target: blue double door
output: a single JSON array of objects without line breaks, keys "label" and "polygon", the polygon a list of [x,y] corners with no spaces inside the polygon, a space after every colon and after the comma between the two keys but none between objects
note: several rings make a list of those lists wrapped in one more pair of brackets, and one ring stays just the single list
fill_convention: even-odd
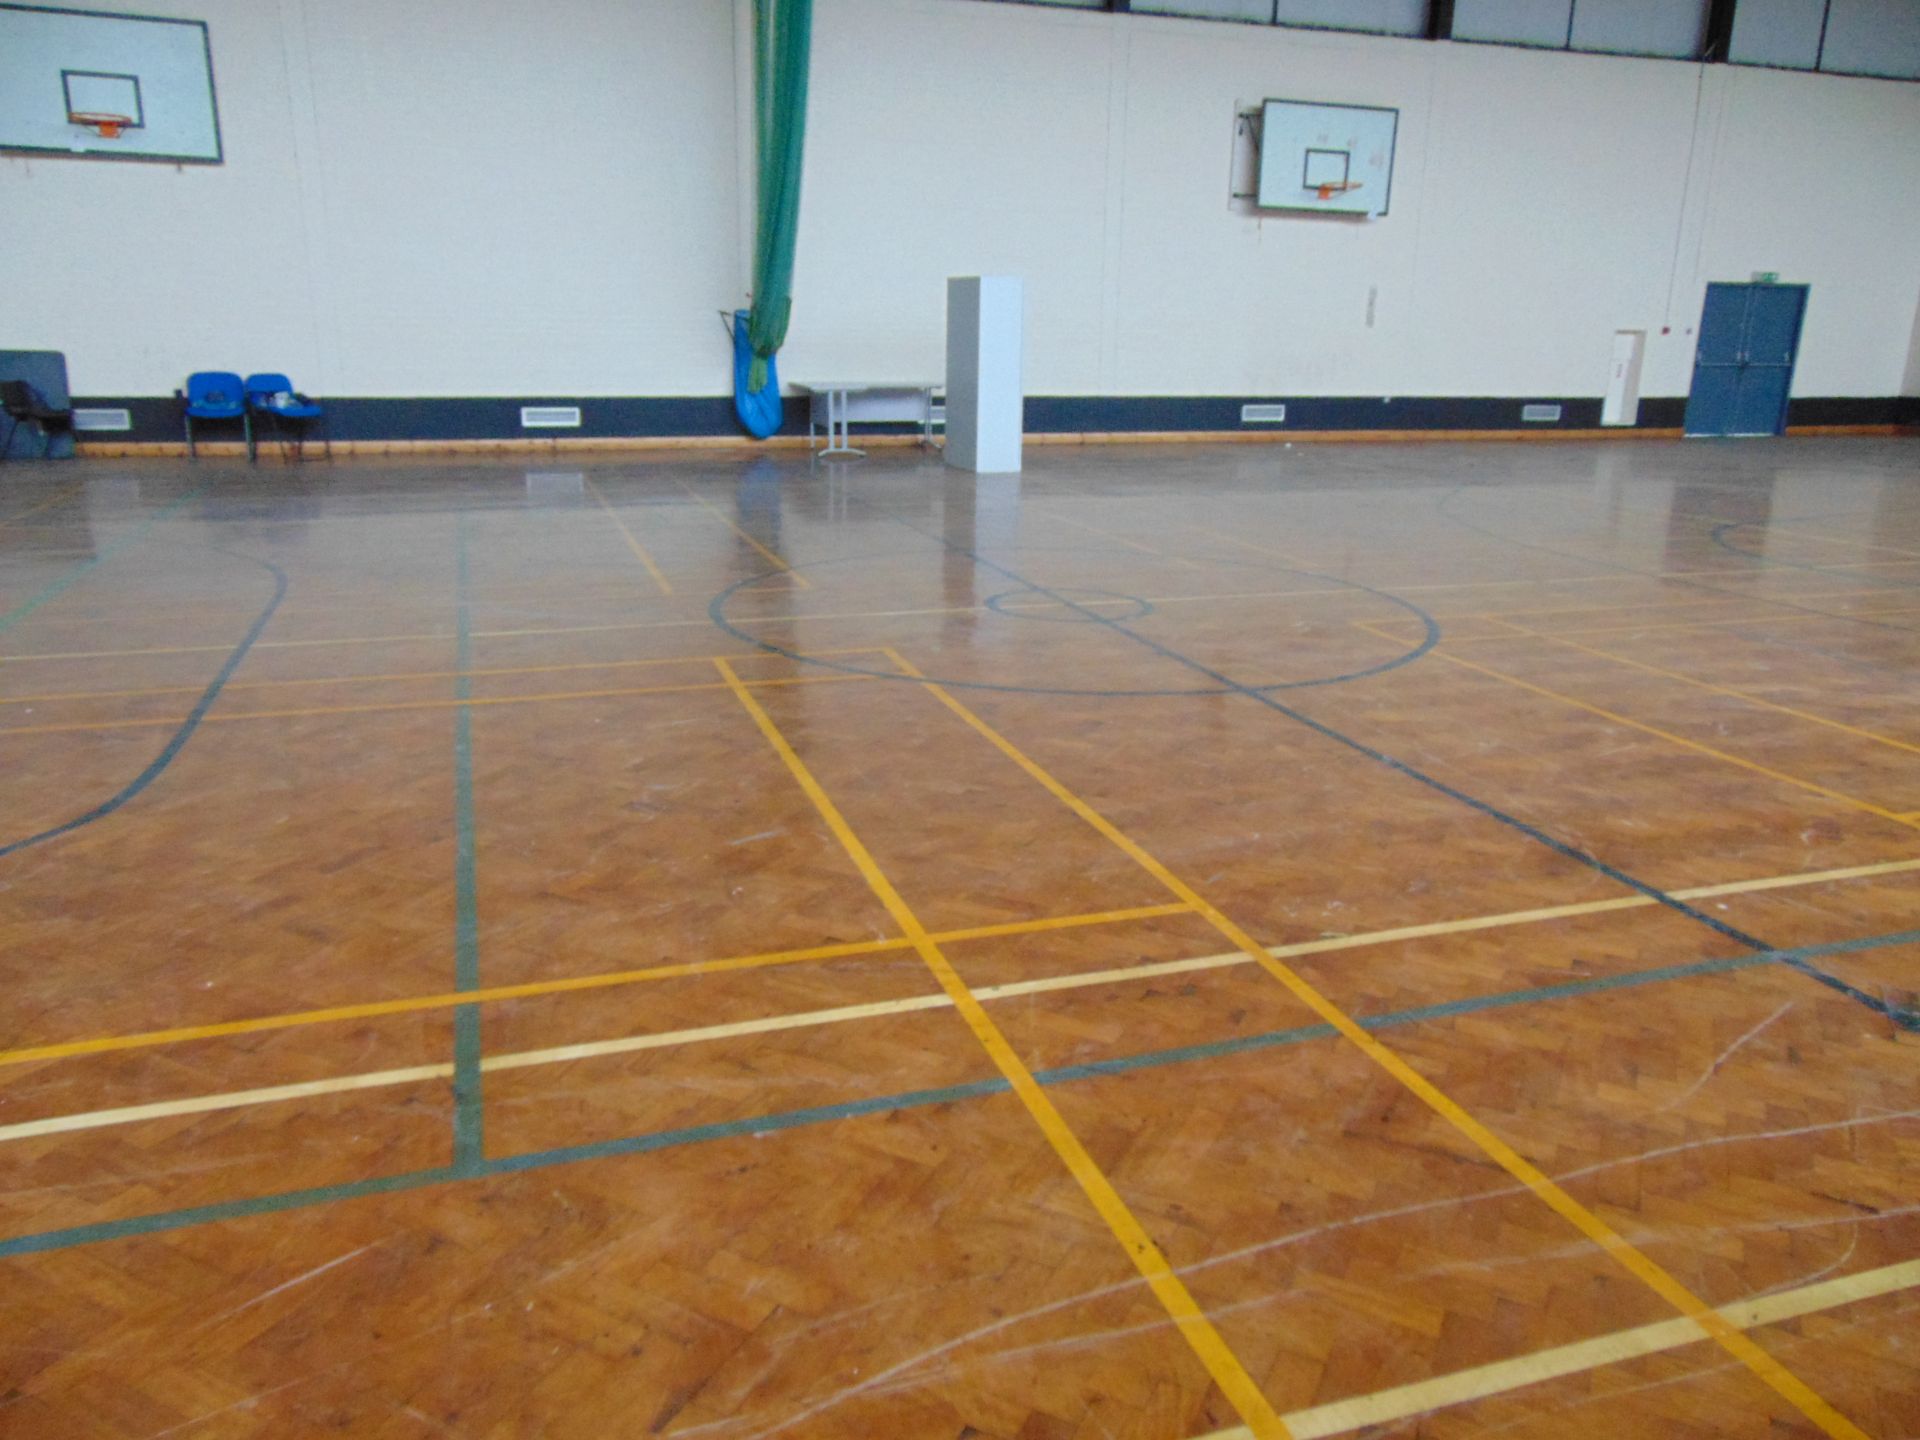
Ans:
[{"label": "blue double door", "polygon": [[1807,298],[1805,285],[1709,284],[1699,334],[1693,380],[1685,416],[1685,432],[1690,436],[1772,436],[1784,431],[1793,370]]}]

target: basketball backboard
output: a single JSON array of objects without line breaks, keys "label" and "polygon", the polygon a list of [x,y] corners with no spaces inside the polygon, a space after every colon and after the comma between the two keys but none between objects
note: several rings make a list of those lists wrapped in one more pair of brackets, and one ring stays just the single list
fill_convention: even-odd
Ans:
[{"label": "basketball backboard", "polygon": [[1257,199],[1259,208],[1321,212],[1358,217],[1379,217],[1389,212],[1398,109],[1343,104],[1270,99],[1262,107]]},{"label": "basketball backboard", "polygon": [[0,150],[218,164],[222,155],[207,28],[203,22],[0,3]]}]

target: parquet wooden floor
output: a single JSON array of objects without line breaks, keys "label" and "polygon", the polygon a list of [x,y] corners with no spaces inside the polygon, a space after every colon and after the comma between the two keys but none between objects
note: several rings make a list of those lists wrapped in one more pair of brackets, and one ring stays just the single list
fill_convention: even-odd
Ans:
[{"label": "parquet wooden floor", "polygon": [[914,451],[817,468],[794,456],[451,462],[9,464],[0,492],[0,1437],[673,1437],[677,1440],[1231,1440],[1336,1436],[1920,1437],[1920,450],[1911,439],[1744,443],[1036,449],[1023,477],[965,477]]}]

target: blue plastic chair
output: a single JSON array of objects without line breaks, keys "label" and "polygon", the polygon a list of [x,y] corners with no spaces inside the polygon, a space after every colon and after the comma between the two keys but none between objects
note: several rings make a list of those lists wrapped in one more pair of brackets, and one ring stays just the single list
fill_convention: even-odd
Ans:
[{"label": "blue plastic chair", "polygon": [[249,455],[253,453],[252,425],[240,376],[232,372],[197,372],[189,376],[185,392],[175,392],[183,405],[183,422],[190,457],[197,458],[194,421],[241,421],[246,437]]},{"label": "blue plastic chair", "polygon": [[[244,385],[246,406],[251,414],[271,419],[276,437],[283,437],[288,427],[292,426],[296,455],[304,444],[307,428],[325,419],[325,408],[307,396],[296,392],[287,374],[272,372],[260,372],[247,376]],[[331,459],[330,434],[323,431],[326,458]]]}]

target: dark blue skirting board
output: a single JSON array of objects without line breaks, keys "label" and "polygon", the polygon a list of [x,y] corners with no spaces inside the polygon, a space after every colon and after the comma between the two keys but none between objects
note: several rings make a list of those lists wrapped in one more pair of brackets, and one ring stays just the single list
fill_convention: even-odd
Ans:
[{"label": "dark blue skirting board", "polygon": [[[1526,432],[1598,428],[1602,401],[1594,397],[1293,397],[1270,396],[1030,396],[1025,403],[1026,430],[1032,434],[1243,431],[1283,437],[1287,432],[1393,430],[1510,430]],[[741,436],[731,397],[523,397],[325,398],[332,436],[337,441],[424,441]],[[1788,423],[1795,426],[1920,425],[1920,397],[1813,397],[1793,400]],[[79,407],[125,407],[133,417],[130,431],[88,433],[81,438],[102,443],[176,441],[181,437],[178,403],[170,397],[87,396],[73,401]],[[519,411],[522,405],[580,405],[582,426],[557,430],[522,430]],[[1679,428],[1686,404],[1682,396],[1643,399],[1637,429]],[[1239,418],[1242,404],[1286,404],[1288,420],[1282,425],[1244,425]],[[1559,404],[1563,410],[1558,422],[1522,422],[1521,407],[1528,404]],[[807,427],[805,401],[789,399],[783,434],[802,435]],[[208,426],[207,440],[226,438]],[[874,427],[907,433],[916,427]]]}]

